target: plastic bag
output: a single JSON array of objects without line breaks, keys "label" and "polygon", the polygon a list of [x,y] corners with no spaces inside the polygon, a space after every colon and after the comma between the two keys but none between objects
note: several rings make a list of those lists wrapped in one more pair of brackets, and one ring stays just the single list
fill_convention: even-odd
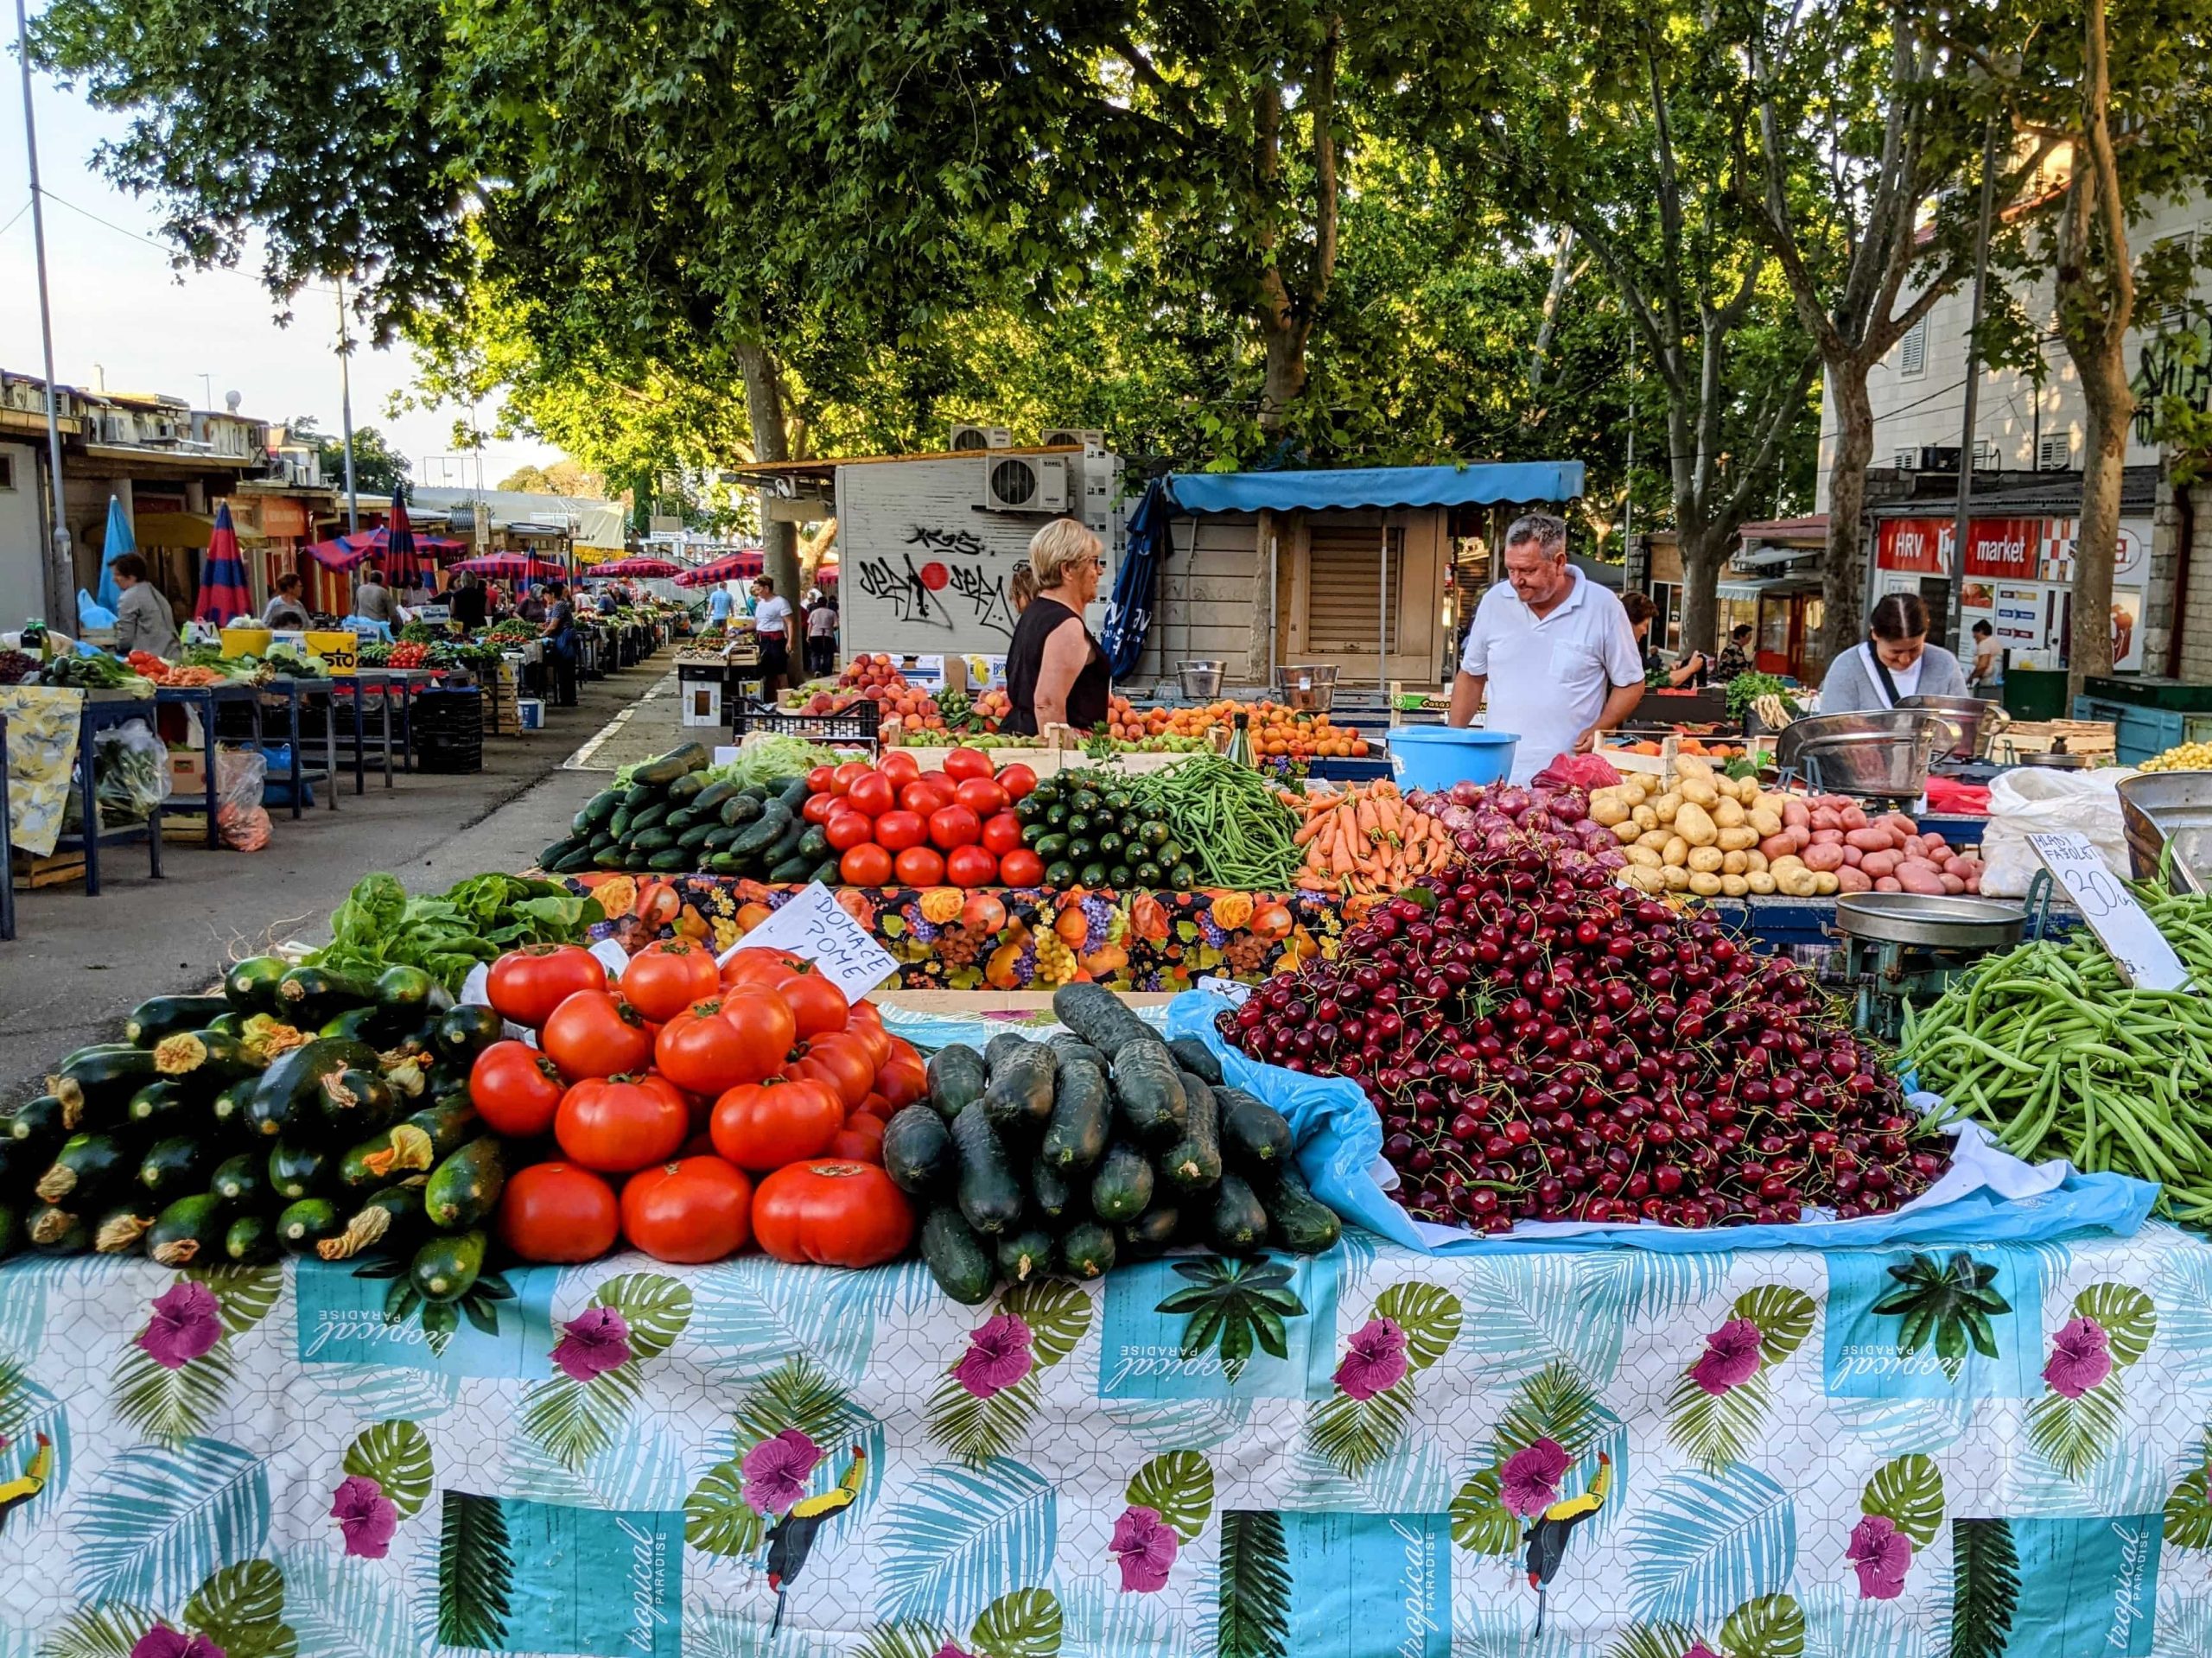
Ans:
[{"label": "plastic bag", "polygon": [[2025,837],[2036,833],[2076,832],[2089,839],[2116,878],[2133,878],[2116,785],[2136,772],[2131,768],[2079,772],[2023,765],[1998,774],[1989,785],[1990,820],[1982,841],[1983,873],[1979,891],[1985,896],[2024,897],[2042,863]]},{"label": "plastic bag", "polygon": [[1599,754],[1562,754],[1556,757],[1531,780],[1532,786],[1558,791],[1572,785],[1587,791],[1615,786],[1624,781],[1622,775]]},{"label": "plastic bag", "polygon": [[272,827],[269,814],[260,804],[266,777],[266,761],[259,752],[224,747],[217,750],[217,830],[224,845],[234,850],[256,851],[268,845]]},{"label": "plastic bag", "polygon": [[78,620],[79,627],[85,629],[113,628],[118,619],[116,613],[100,605],[85,588],[80,588],[78,596]]},{"label": "plastic bag", "polygon": [[145,822],[171,795],[171,781],[167,750],[145,721],[135,721],[99,731],[94,740],[95,796],[104,828]]}]

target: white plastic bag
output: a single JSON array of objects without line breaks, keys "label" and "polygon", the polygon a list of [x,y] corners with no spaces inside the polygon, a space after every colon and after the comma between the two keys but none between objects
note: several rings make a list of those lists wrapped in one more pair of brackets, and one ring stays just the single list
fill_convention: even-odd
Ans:
[{"label": "white plastic bag", "polygon": [[1985,896],[2024,897],[2042,863],[2024,837],[2036,833],[2076,832],[2088,838],[2115,877],[2132,879],[2123,820],[2117,791],[2119,783],[2136,774],[2133,768],[2072,771],[2023,765],[1999,773],[1990,784],[1990,820],[1981,845],[1984,869],[1979,890]]}]

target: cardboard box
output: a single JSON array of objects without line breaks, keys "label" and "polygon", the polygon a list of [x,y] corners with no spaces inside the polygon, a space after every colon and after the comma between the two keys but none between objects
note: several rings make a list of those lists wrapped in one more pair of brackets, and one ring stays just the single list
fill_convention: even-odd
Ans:
[{"label": "cardboard box", "polygon": [[168,758],[172,798],[196,797],[204,798],[207,779],[206,756],[201,749],[169,749]]}]

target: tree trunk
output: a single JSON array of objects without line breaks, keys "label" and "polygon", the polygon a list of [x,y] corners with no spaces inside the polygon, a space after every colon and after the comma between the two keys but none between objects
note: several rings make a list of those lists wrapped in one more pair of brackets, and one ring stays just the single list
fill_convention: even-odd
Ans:
[{"label": "tree trunk", "polygon": [[1820,646],[1826,659],[1831,661],[1859,641],[1863,629],[1864,565],[1863,523],[1866,477],[1874,443],[1873,419],[1866,384],[1866,365],[1853,360],[1827,364],[1827,392],[1837,410],[1836,447],[1829,473],[1827,543],[1821,567],[1823,617]]},{"label": "tree trunk", "polygon": [[[1680,648],[1684,652],[1697,649],[1711,654],[1716,650],[1718,577],[1733,535],[1719,527],[1707,525],[1694,530],[1678,530],[1678,542],[1683,569],[1683,605],[1681,615]],[[1677,523],[1681,524],[1685,516],[1677,505]]]},{"label": "tree trunk", "polygon": [[[777,461],[790,459],[785,410],[779,365],[766,346],[746,340],[735,347],[744,388],[755,461]],[[795,604],[800,591],[795,524],[770,519],[767,491],[760,493],[761,533],[765,572],[773,581],[776,593]]]},{"label": "tree trunk", "polygon": [[1259,319],[1265,352],[1265,370],[1260,413],[1262,429],[1270,436],[1279,433],[1292,406],[1302,394],[1307,380],[1306,349],[1310,330],[1296,315],[1279,281],[1270,282],[1268,308]]},{"label": "tree trunk", "polygon": [[2113,585],[2126,441],[2135,400],[2128,384],[2122,338],[2116,334],[2093,364],[2075,359],[2083,387],[2086,412],[2082,506],[2074,558],[2074,602],[2069,661],[2069,696],[2080,695],[2085,677],[2109,675],[2113,665],[2111,616]]}]

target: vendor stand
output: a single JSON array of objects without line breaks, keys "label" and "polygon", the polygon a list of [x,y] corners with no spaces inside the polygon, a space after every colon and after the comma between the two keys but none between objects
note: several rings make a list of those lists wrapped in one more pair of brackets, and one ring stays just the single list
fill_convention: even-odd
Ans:
[{"label": "vendor stand", "polygon": [[[259,690],[264,707],[280,702],[284,709],[286,740],[289,754],[287,770],[291,816],[296,821],[302,816],[308,784],[321,783],[323,786],[326,809],[337,810],[337,680],[281,674],[263,683]],[[302,713],[304,706],[319,699],[322,704],[324,759],[320,766],[305,763]]]},{"label": "vendor stand", "polygon": [[197,713],[201,731],[204,768],[204,797],[188,804],[172,797],[159,809],[163,815],[198,811],[205,815],[207,849],[218,849],[223,845],[218,817],[220,778],[218,762],[217,711],[219,707],[239,708],[248,714],[253,753],[261,753],[264,735],[261,691],[256,684],[234,681],[194,686],[160,685],[154,695],[157,706],[187,708]]}]

